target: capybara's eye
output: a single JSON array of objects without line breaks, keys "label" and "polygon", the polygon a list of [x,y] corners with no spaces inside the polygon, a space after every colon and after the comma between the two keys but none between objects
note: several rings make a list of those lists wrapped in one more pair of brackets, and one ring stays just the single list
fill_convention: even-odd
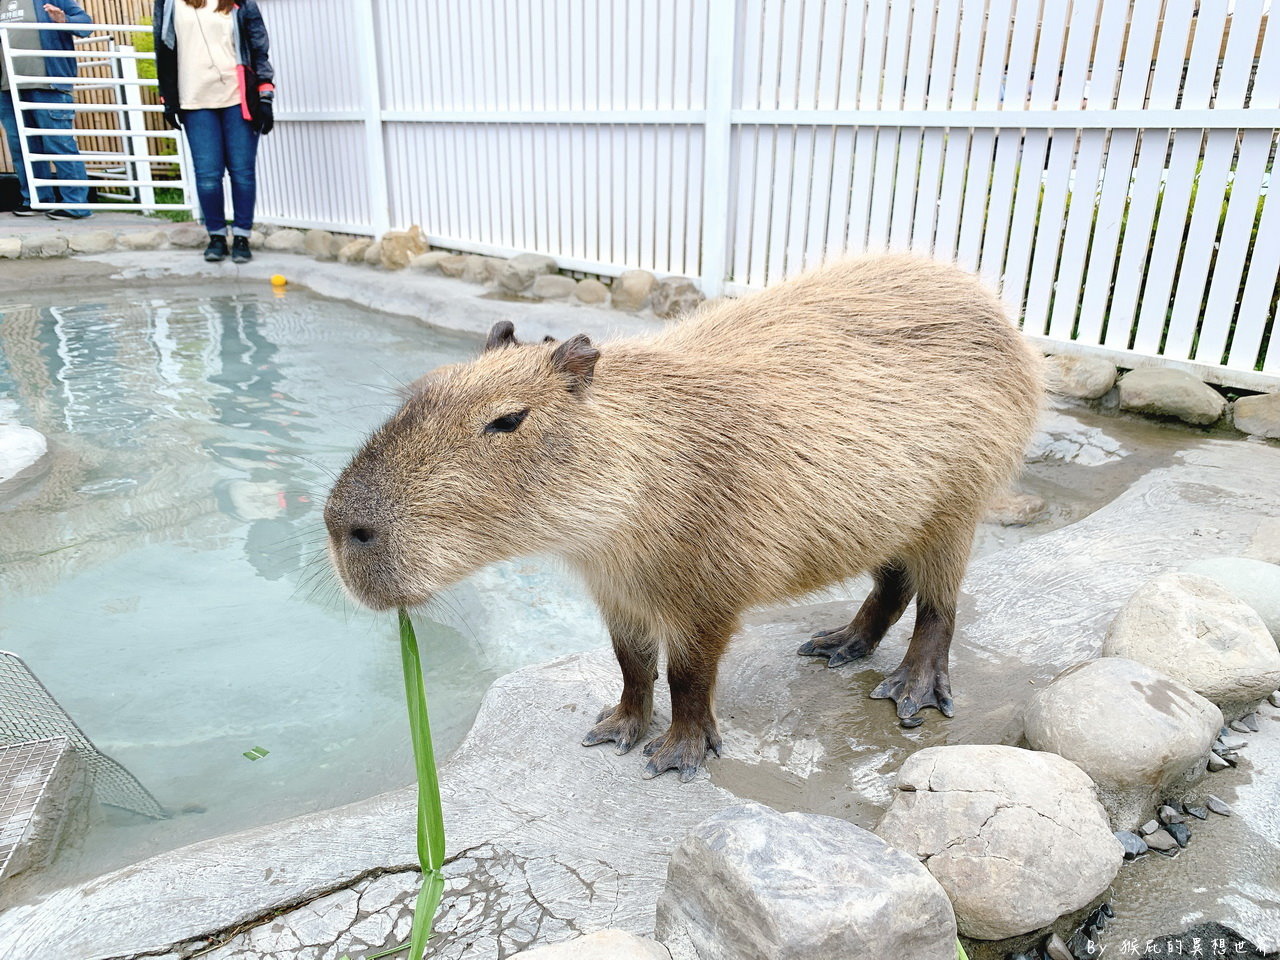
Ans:
[{"label": "capybara's eye", "polygon": [[484,433],[510,433],[516,430],[529,414],[530,410],[526,408],[522,410],[504,415],[493,420],[484,429]]}]

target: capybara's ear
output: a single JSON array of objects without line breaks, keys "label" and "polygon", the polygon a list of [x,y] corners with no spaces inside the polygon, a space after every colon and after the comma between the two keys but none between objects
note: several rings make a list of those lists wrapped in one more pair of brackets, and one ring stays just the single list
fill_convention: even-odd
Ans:
[{"label": "capybara's ear", "polygon": [[552,354],[552,364],[557,371],[567,374],[570,378],[569,391],[576,394],[583,392],[592,381],[595,366],[600,354],[585,334],[578,334],[560,344]]},{"label": "capybara's ear", "polygon": [[519,345],[515,335],[514,326],[511,321],[503,320],[494,324],[488,335],[485,346],[485,352],[497,349]]}]

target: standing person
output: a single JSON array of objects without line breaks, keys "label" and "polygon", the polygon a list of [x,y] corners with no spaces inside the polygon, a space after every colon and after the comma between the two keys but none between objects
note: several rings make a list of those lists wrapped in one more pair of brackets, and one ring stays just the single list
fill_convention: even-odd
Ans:
[{"label": "standing person", "polygon": [[[26,126],[47,130],[73,130],[75,113],[67,107],[73,100],[71,85],[54,80],[18,82],[13,91],[0,58],[0,116],[19,183],[20,206],[12,212],[18,216],[32,216],[31,195],[24,160],[24,148],[34,154],[54,154],[71,158],[80,156],[74,135],[44,134],[27,136],[25,146],[18,133],[14,99],[41,105],[22,109]],[[53,78],[76,76],[79,63],[72,57],[17,56],[19,51],[74,51],[74,36],[87,37],[91,31],[18,30],[8,32],[9,45],[14,52],[14,69],[20,74]],[[0,0],[0,26],[9,23],[93,23],[92,18],[72,0]],[[38,196],[40,201],[82,205],[88,201],[88,186],[41,187]],[[85,181],[87,176],[83,162],[73,159],[56,161],[57,177],[64,180]],[[91,215],[86,209],[51,209],[46,215],[53,219],[81,219]],[[54,164],[41,159],[32,164],[37,179],[53,179]]]},{"label": "standing person", "polygon": [[155,0],[153,19],[158,80],[167,122],[174,128],[185,128],[195,173],[197,193],[205,226],[211,236],[203,258],[221,262],[228,254],[223,186],[224,171],[230,175],[233,212],[231,256],[234,263],[247,263],[252,256],[249,246],[256,195],[256,155],[259,136],[269,133],[273,126],[274,72],[269,60],[269,37],[256,0]]}]

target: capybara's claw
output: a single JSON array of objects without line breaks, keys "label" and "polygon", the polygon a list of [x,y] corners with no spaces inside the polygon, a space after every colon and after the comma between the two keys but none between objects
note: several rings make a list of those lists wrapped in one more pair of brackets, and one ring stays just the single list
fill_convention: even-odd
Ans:
[{"label": "capybara's claw", "polygon": [[826,657],[828,667],[837,667],[869,655],[876,647],[863,638],[855,635],[847,627],[828,631],[819,631],[797,649],[797,654],[803,656]]},{"label": "capybara's claw", "polygon": [[720,757],[722,741],[713,724],[706,728],[696,728],[680,735],[670,729],[646,745],[643,753],[651,758],[642,775],[646,779],[653,779],[668,770],[676,770],[681,782],[686,783],[693,779],[709,751]]},{"label": "capybara's claw", "polygon": [[607,708],[598,716],[596,724],[586,735],[582,741],[582,746],[591,746],[607,742],[616,742],[616,755],[626,754],[646,732],[649,722],[646,718],[622,711],[621,705],[611,708]]},{"label": "capybara's claw", "polygon": [[882,681],[870,694],[873,699],[893,699],[897,706],[896,713],[901,720],[913,717],[924,708],[933,707],[949,718],[955,713],[946,671],[931,667],[922,667],[904,662],[900,667]]}]

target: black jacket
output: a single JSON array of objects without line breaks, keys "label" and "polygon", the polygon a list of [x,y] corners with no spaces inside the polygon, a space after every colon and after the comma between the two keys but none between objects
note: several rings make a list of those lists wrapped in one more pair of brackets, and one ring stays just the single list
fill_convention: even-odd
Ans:
[{"label": "black jacket", "polygon": [[[256,0],[238,0],[233,12],[233,23],[242,114],[246,120],[257,119],[259,98],[269,91],[274,92],[274,72],[269,59],[269,37]],[[154,0],[153,23],[157,71],[161,98],[165,105],[181,109],[178,85],[178,53],[173,18],[173,5],[185,0]],[[218,0],[206,0],[214,4]]]}]

